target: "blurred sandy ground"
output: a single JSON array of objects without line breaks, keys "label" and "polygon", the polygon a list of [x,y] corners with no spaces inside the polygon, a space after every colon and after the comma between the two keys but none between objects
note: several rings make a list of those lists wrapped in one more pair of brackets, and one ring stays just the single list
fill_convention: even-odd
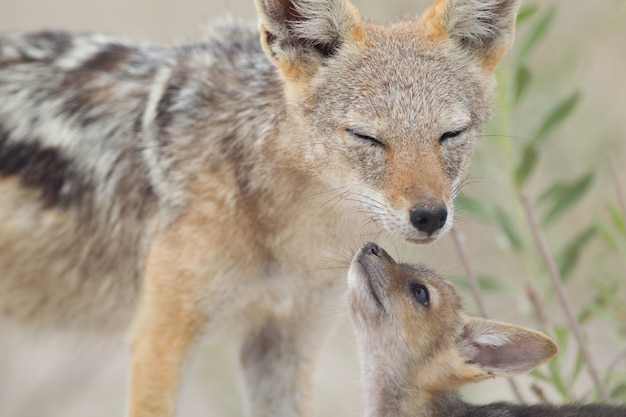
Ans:
[{"label": "blurred sandy ground", "polygon": [[[582,174],[581,167],[601,164],[610,155],[615,155],[621,166],[626,162],[624,147],[626,136],[626,6],[625,0],[601,0],[594,2],[560,0],[556,24],[541,48],[532,58],[532,66],[544,72],[546,102],[552,102],[576,86],[582,89],[585,98],[576,114],[559,132],[560,139],[550,144],[541,165],[542,175],[563,179],[571,172]],[[127,352],[123,340],[104,341],[63,334],[29,336],[12,324],[0,322],[0,417],[99,417],[124,415]],[[20,30],[61,29],[112,33],[140,41],[178,43],[198,37],[207,21],[226,14],[255,20],[253,0],[184,0],[173,2],[158,0],[0,0],[0,30]],[[182,393],[180,416],[238,416],[243,414],[234,349],[228,342],[198,349],[192,361]],[[358,373],[351,329],[341,306],[336,306],[336,326],[320,356],[313,399],[315,416],[359,416]],[[503,279],[510,278],[508,294],[488,299],[497,319],[522,322],[524,306],[517,304],[515,293],[522,290],[509,264],[497,259],[498,244],[489,232],[469,220],[461,220],[460,227],[466,233],[473,259],[484,270],[492,270]],[[424,260],[445,274],[456,274],[462,271],[449,237],[433,246],[395,250],[403,259]],[[355,2],[364,16],[376,20],[387,20],[420,11],[428,2],[423,0],[360,0]],[[510,398],[505,382],[498,381],[473,386],[467,393],[476,401]],[[601,352],[603,345],[615,350],[615,345],[601,326],[590,332],[599,366],[606,366],[613,352]],[[592,201],[601,202],[614,198],[607,172],[598,172],[596,184],[606,182],[605,186],[594,187]],[[483,177],[466,192],[471,195],[492,192],[500,186],[495,178]],[[598,207],[584,206],[570,218],[591,217]],[[550,76],[560,89],[550,89]],[[529,107],[526,112],[530,121],[535,110]],[[531,187],[541,182],[540,178],[531,182]],[[584,298],[584,281],[579,292]],[[466,304],[471,311],[474,305],[468,300]],[[565,224],[560,227],[565,230],[571,225]]]}]

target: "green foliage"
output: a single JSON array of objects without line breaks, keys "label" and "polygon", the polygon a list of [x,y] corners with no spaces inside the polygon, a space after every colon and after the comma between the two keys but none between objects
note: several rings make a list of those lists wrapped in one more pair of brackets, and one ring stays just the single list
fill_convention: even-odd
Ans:
[{"label": "green foliage", "polygon": [[538,203],[547,205],[549,208],[542,220],[543,226],[548,226],[561,217],[567,210],[572,208],[584,195],[588,191],[593,179],[593,173],[585,173],[582,177],[571,182],[558,182],[553,184],[539,196]]},{"label": "green foliage", "polygon": [[[481,169],[496,174],[499,183],[509,187],[496,201],[482,200],[466,195],[456,201],[457,209],[492,228],[499,242],[504,242],[505,255],[517,258],[526,269],[523,274],[533,279],[533,285],[542,288],[538,293],[540,306],[530,303],[537,309],[554,311],[558,306],[543,258],[535,239],[536,231],[532,228],[520,199],[521,194],[529,195],[533,208],[540,220],[540,232],[549,236],[550,255],[555,260],[560,280],[567,286],[585,280],[585,298],[576,304],[577,325],[582,328],[586,345],[593,345],[594,341],[585,336],[586,328],[600,322],[612,329],[615,340],[624,340],[626,336],[626,307],[623,301],[626,248],[626,209],[609,202],[604,209],[596,209],[592,216],[581,218],[572,215],[584,205],[589,206],[589,192],[597,185],[598,166],[580,166],[563,178],[551,176],[545,167],[544,154],[547,147],[555,141],[563,141],[565,150],[582,138],[558,137],[559,129],[572,118],[583,97],[577,88],[567,87],[569,94],[554,94],[559,98],[545,104],[546,110],[533,114],[536,122],[518,120],[518,112],[541,92],[541,72],[533,68],[531,58],[548,34],[557,14],[555,6],[541,7],[539,1],[521,8],[518,17],[519,48],[501,74],[498,92],[500,113],[489,137],[500,136],[503,140],[483,141]],[[590,370],[589,363],[577,341],[570,323],[563,319],[551,319],[562,315],[548,314],[549,319],[540,321],[543,330],[556,339],[561,353],[544,367],[530,373],[537,382],[548,385],[559,395],[561,401],[585,401],[601,399],[600,390],[596,389],[586,393],[576,393],[575,387],[580,378],[588,378]],[[612,400],[623,402],[626,398],[626,373],[607,368],[599,371]],[[508,287],[496,284],[507,278],[479,272],[479,286],[486,293],[506,292]],[[598,253],[593,270],[598,274],[589,277],[582,265],[591,261],[591,253]],[[532,125],[529,136],[516,141],[508,138],[517,138],[515,122],[520,123],[526,131]],[[622,351],[613,363],[626,363],[626,351]],[[463,286],[464,276],[455,279]],[[536,311],[537,318],[545,316]]]},{"label": "green foliage", "polygon": [[517,18],[517,25],[519,25],[526,20],[535,14],[539,9],[538,5],[536,4],[532,4],[528,5],[525,5],[521,7],[518,13]]},{"label": "green foliage", "polygon": [[566,280],[574,270],[579,260],[581,253],[588,245],[596,234],[595,226],[591,225],[586,228],[569,241],[557,256],[557,261],[560,273],[563,279]]},{"label": "green foliage", "polygon": [[500,231],[506,239],[510,247],[517,251],[523,250],[523,243],[516,226],[507,213],[502,207],[496,206],[495,208],[493,220],[498,227]]},{"label": "green foliage", "polygon": [[491,209],[486,206],[480,201],[464,195],[462,195],[455,200],[455,207],[459,212],[464,213],[468,213],[474,218],[483,222],[489,223],[493,217],[493,213]]},{"label": "green foliage", "polygon": [[521,188],[525,183],[529,176],[533,171],[536,166],[538,159],[538,152],[537,147],[535,143],[531,143],[527,145],[523,152],[521,160],[518,166],[515,171],[515,183],[518,188]]},{"label": "green foliage", "polygon": [[[478,283],[481,290],[486,292],[499,293],[505,291],[506,287],[502,281],[502,280],[497,277],[481,274],[477,276]],[[470,288],[467,277],[460,275],[456,275],[447,278],[456,286],[467,292]]]},{"label": "green foliage", "polygon": [[534,142],[541,142],[561,123],[571,114],[579,102],[582,94],[578,91],[575,91],[559,102],[555,104],[554,108],[550,111],[542,122],[532,138]]},{"label": "green foliage", "polygon": [[516,103],[518,103],[522,97],[527,88],[530,84],[532,79],[532,74],[529,68],[524,65],[520,65],[517,69],[515,75],[515,89],[514,98]]},{"label": "green foliage", "polygon": [[[528,58],[530,54],[537,46],[541,39],[545,36],[551,25],[556,14],[556,7],[551,7],[545,13],[544,12],[534,24],[528,36],[522,41],[522,45],[519,53],[517,57],[518,62],[525,62]],[[518,17],[518,24],[524,21],[528,17],[533,16],[539,7],[535,4],[533,9],[530,10],[526,8],[521,20]]]},{"label": "green foliage", "polygon": [[570,330],[567,326],[554,325],[552,329],[552,334],[556,342],[561,348],[558,356],[552,360],[548,362],[546,371],[538,369],[532,371],[531,375],[539,380],[551,385],[560,395],[564,401],[570,402],[575,400],[572,394],[574,384],[576,383],[584,367],[584,359],[579,351],[576,355],[572,365],[568,360],[567,351],[569,347]]}]

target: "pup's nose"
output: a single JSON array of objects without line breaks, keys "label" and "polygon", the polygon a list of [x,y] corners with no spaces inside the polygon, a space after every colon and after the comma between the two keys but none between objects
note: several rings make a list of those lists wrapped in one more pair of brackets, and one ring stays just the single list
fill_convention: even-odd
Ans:
[{"label": "pup's nose", "polygon": [[426,233],[430,236],[445,225],[448,212],[445,204],[441,204],[435,207],[429,204],[418,204],[410,210],[410,220],[413,226],[420,231]]},{"label": "pup's nose", "polygon": [[371,242],[369,242],[364,246],[363,253],[375,255],[375,256],[380,257],[382,256],[382,248],[375,243]]}]

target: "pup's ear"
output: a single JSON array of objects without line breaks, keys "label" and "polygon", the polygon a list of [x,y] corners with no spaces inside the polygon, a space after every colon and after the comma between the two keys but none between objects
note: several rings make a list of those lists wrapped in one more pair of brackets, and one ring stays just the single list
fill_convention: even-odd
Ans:
[{"label": "pup's ear", "polygon": [[352,38],[361,36],[361,21],[358,13],[349,1],[345,0],[256,0],[257,9],[260,19],[259,29],[261,34],[261,42],[266,53],[278,67],[288,80],[309,79],[323,63],[324,59],[331,57],[345,42]]},{"label": "pup's ear", "polygon": [[464,332],[458,343],[460,353],[467,366],[477,372],[466,372],[466,375],[473,374],[476,380],[501,375],[509,376],[528,371],[540,365],[557,353],[558,347],[550,338],[536,331],[522,327],[480,318],[466,316],[465,321]]},{"label": "pup's ear", "polygon": [[520,0],[436,0],[433,4],[427,9],[422,18],[427,25],[427,32],[431,38],[439,40],[450,39],[471,56],[478,58],[486,70],[493,70],[512,43],[514,36],[516,15],[519,7]]}]

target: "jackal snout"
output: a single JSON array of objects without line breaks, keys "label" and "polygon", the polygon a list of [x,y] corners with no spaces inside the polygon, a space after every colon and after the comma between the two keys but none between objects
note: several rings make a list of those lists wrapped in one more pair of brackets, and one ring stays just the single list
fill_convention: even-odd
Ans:
[{"label": "jackal snout", "polygon": [[448,216],[448,210],[446,205],[430,200],[429,201],[417,203],[414,207],[412,207],[409,213],[410,222],[416,229],[427,234],[428,236],[432,236],[436,231],[444,227]]}]

